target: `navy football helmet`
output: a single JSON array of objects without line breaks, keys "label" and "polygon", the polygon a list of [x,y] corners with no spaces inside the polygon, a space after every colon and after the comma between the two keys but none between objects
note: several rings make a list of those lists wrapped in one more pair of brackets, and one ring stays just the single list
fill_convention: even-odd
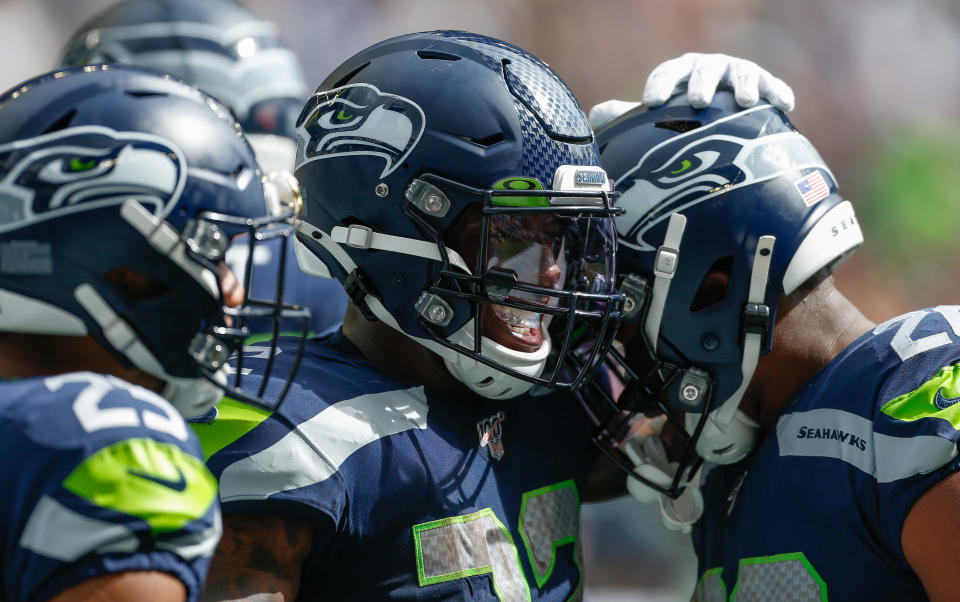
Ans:
[{"label": "navy football helmet", "polygon": [[172,75],[196,86],[228,107],[240,123],[256,153],[264,172],[292,169],[294,152],[294,122],[308,92],[296,56],[278,38],[274,24],[258,17],[233,0],[125,0],[98,14],[76,32],[64,49],[61,65],[67,67],[98,63],[115,63],[141,66]]},{"label": "navy football helmet", "polygon": [[[723,464],[737,462],[753,448],[756,424],[737,409],[761,354],[770,351],[778,301],[823,269],[832,269],[864,241],[851,205],[838,194],[835,178],[813,146],[792,125],[782,112],[766,104],[743,110],[729,92],[719,92],[708,108],[694,110],[680,94],[658,109],[636,108],[596,132],[604,165],[615,181],[625,213],[618,218],[620,288],[626,297],[624,321],[633,323],[641,333],[645,357],[626,362],[615,352],[630,377],[618,407],[630,409],[658,407],[686,437],[687,453],[674,472],[661,470],[666,456],[652,437],[623,446],[639,479],[627,482],[634,494],[645,486],[674,498],[690,485],[686,482],[700,459]],[[707,274],[725,273],[726,289],[698,296]]]},{"label": "navy football helmet", "polygon": [[[264,174],[293,170],[295,151],[295,121],[308,94],[297,58],[277,37],[275,26],[232,0],[124,0],[94,17],[76,32],[65,48],[61,65],[70,66],[104,62],[135,65],[170,74],[193,85],[226,105],[240,122]],[[338,283],[305,275],[299,271],[292,247],[280,239],[257,245],[257,254],[251,259],[256,268],[249,292],[252,298],[271,299],[278,271],[284,274],[283,300],[311,308],[311,330],[322,333],[339,326],[348,300]],[[248,246],[241,239],[229,247],[226,260],[238,277],[244,278]],[[247,325],[256,333],[268,332],[270,325],[266,320],[250,320]],[[281,185],[285,177],[279,172],[274,178]]]},{"label": "navy football helmet", "polygon": [[[229,360],[247,335],[243,322],[252,316],[296,320],[304,331],[308,316],[296,308],[282,309],[267,303],[227,307],[218,275],[229,238],[245,234],[250,242],[290,234],[295,210],[274,187],[266,194],[255,158],[239,127],[223,106],[191,87],[166,76],[137,69],[99,65],[54,72],[26,82],[0,98],[0,331],[33,334],[91,336],[124,363],[166,381],[164,395],[186,416],[205,414],[223,393],[269,406],[261,397],[238,390],[243,366],[236,366],[232,387],[228,382]],[[116,278],[118,270],[132,272],[143,286],[128,288]]]},{"label": "navy football helmet", "polygon": [[[379,319],[441,356],[451,373],[476,393],[489,398],[513,398],[536,384],[575,388],[598,364],[614,334],[621,300],[612,285],[615,238],[613,197],[586,116],[565,83],[542,61],[509,43],[465,32],[439,31],[401,36],[376,44],[344,62],[321,85],[299,115],[296,176],[302,188],[304,207],[297,237],[301,266],[306,272],[336,276],[369,319]],[[561,370],[565,352],[585,340],[590,348],[582,370]]]}]

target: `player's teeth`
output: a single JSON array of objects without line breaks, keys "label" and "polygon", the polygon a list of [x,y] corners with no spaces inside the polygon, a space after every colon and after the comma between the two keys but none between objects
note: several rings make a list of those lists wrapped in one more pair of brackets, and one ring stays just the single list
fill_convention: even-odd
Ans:
[{"label": "player's teeth", "polygon": [[511,328],[524,328],[528,329],[539,327],[541,315],[539,313],[516,309],[497,305],[493,306],[495,314]]}]

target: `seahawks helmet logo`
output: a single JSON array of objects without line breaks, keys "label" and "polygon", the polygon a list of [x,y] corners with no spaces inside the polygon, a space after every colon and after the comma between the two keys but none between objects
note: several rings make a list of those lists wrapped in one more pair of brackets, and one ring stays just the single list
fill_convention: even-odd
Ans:
[{"label": "seahawks helmet logo", "polygon": [[626,212],[616,219],[621,244],[639,251],[655,251],[661,241],[646,238],[652,229],[666,220],[673,214],[735,189],[774,178],[786,173],[816,167],[833,176],[820,156],[808,140],[796,131],[782,132],[754,138],[744,138],[736,121],[757,110],[770,109],[769,104],[740,112],[696,130],[670,138],[646,152],[634,167],[616,181],[616,189],[622,191],[618,203]]},{"label": "seahawks helmet logo", "polygon": [[383,178],[395,170],[417,145],[424,130],[425,118],[422,109],[411,100],[392,94],[382,93],[374,86],[367,84],[352,84],[328,91],[316,93],[307,104],[297,124],[298,146],[297,170],[303,164],[326,158],[356,155],[368,155],[383,158],[386,163],[379,177]]},{"label": "seahawks helmet logo", "polygon": [[136,200],[162,219],[169,213],[184,187],[186,170],[182,155],[169,141],[147,134],[115,131],[101,126],[80,126],[0,146],[0,233],[66,214],[120,204],[129,199]]}]

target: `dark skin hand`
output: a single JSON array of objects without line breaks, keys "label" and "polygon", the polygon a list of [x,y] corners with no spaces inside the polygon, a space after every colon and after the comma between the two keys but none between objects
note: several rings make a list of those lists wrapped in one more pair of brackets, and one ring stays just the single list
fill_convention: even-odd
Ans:
[{"label": "dark skin hand", "polygon": [[312,547],[312,531],[307,521],[269,516],[226,515],[223,519],[224,533],[213,558],[204,592],[200,599],[205,602],[251,599],[260,602],[285,602],[295,600],[298,593],[304,562]]}]

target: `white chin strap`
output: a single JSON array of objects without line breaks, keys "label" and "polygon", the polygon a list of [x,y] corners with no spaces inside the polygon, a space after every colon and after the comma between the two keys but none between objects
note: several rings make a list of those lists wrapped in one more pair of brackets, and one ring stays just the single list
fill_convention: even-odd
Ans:
[{"label": "white chin strap", "polygon": [[[763,341],[763,334],[756,332],[745,332],[741,365],[741,383],[735,392],[725,401],[707,415],[706,422],[696,445],[696,451],[705,461],[720,464],[733,464],[744,458],[754,447],[759,425],[739,410],[739,405],[755,371]],[[747,302],[754,304],[763,304],[765,295],[775,238],[771,236],[761,236],[758,241],[753,264]],[[700,418],[700,414],[688,413],[686,419],[688,432],[692,433]]]},{"label": "white chin strap", "polygon": [[[739,410],[739,404],[755,370],[763,341],[762,333],[745,332],[741,366],[741,382],[734,394],[707,415],[706,422],[696,445],[696,451],[705,461],[720,464],[732,464],[742,459],[753,449],[759,425]],[[644,327],[648,341],[655,352],[664,309],[671,282],[679,263],[679,252],[687,218],[675,212],[670,219],[663,245],[658,249],[654,269],[654,281],[650,305]],[[670,529],[688,533],[703,513],[703,499],[698,484],[682,480],[678,485],[684,491],[675,501],[636,479],[627,477],[627,490],[641,502],[648,503],[658,499],[664,524]],[[637,474],[664,488],[670,487],[679,465],[668,460],[659,435],[666,417],[662,417],[651,423],[655,433],[631,438],[623,447]],[[747,302],[763,305],[775,237],[761,236],[755,253]],[[701,414],[686,413],[686,430],[692,434],[700,419]]]},{"label": "white chin strap", "polygon": [[[483,397],[491,399],[506,399],[518,396],[528,391],[533,383],[514,377],[431,340],[410,335],[403,330],[381,301],[372,295],[366,295],[364,302],[376,318],[441,357],[450,373],[472,391]],[[301,220],[298,225],[298,230],[316,240],[333,256],[348,275],[358,267],[340,245],[344,244],[354,248],[379,250],[427,258],[436,261],[442,261],[440,250],[436,244],[428,241],[377,233],[364,226],[336,227],[328,234]],[[551,348],[549,335],[544,330],[542,346],[536,351],[529,353],[513,350],[481,336],[481,352],[484,356],[529,376],[536,377],[542,373]],[[329,270],[297,239],[297,255],[300,268],[308,274],[329,278]],[[447,340],[470,349],[474,347],[472,319]],[[454,250],[446,248],[447,259],[451,265],[467,274],[471,272],[462,257]]]}]

